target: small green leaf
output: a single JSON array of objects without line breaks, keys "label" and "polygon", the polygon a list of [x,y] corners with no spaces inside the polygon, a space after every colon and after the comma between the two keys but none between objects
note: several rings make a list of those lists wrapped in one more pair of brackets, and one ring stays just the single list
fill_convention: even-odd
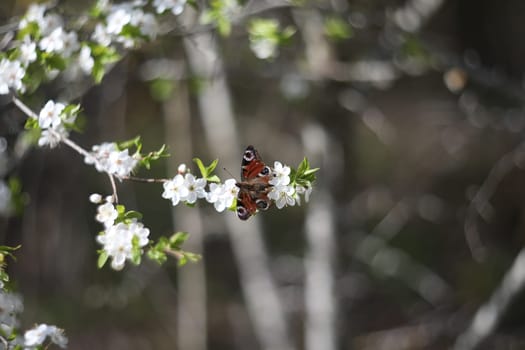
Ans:
[{"label": "small green leaf", "polygon": [[170,248],[175,249],[180,247],[187,239],[189,235],[187,232],[180,231],[175,233],[169,238],[169,244]]},{"label": "small green leaf", "polygon": [[329,37],[336,40],[343,40],[352,37],[353,33],[351,26],[345,21],[340,18],[332,17],[325,20],[324,27],[325,34]]},{"label": "small green leaf", "polygon": [[140,212],[131,210],[125,213],[124,216],[127,219],[140,219],[142,218],[142,214]]},{"label": "small green leaf", "polygon": [[188,261],[187,257],[183,254],[179,259],[178,262],[178,266],[180,267],[184,266],[187,262]]},{"label": "small green leaf", "polygon": [[17,38],[18,40],[22,40],[28,35],[34,38],[39,38],[40,36],[40,29],[38,24],[34,21],[28,23],[27,24],[24,28],[20,29],[18,33],[17,34]]},{"label": "small green leaf", "polygon": [[120,215],[125,213],[125,206],[121,204],[119,204],[115,206],[115,208],[117,211],[119,215],[120,217]]},{"label": "small green leaf", "polygon": [[126,149],[136,145],[137,149],[139,146],[142,147],[141,140],[141,136],[139,135],[134,138],[120,142],[117,144],[119,149]]},{"label": "small green leaf", "polygon": [[206,173],[208,176],[206,178],[214,171],[218,163],[218,159],[216,159],[207,167],[206,168]]},{"label": "small green leaf", "polygon": [[104,266],[107,261],[109,257],[107,253],[105,251],[101,250],[100,252],[99,250],[99,255],[97,263],[97,267],[100,269]]},{"label": "small green leaf", "polygon": [[175,85],[173,80],[167,79],[156,79],[151,81],[149,85],[150,91],[151,96],[156,100],[161,102],[168,100],[172,96],[174,89]]},{"label": "small green leaf", "polygon": [[205,179],[209,182],[215,183],[219,183],[221,182],[219,177],[216,175],[212,175],[210,176],[209,176]]},{"label": "small green leaf", "polygon": [[203,178],[206,178],[207,176],[206,168],[203,163],[199,158],[195,157],[194,159],[193,157],[193,162],[196,163]]},{"label": "small green leaf", "polygon": [[156,262],[160,265],[164,263],[167,259],[167,257],[166,253],[162,250],[154,247],[147,251],[147,257],[151,260],[155,261]]}]

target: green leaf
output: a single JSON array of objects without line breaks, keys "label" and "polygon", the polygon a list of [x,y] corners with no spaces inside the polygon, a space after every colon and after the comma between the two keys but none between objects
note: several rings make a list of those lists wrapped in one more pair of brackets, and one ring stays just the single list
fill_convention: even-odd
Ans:
[{"label": "green leaf", "polygon": [[33,22],[26,23],[28,24],[23,28],[18,31],[17,35],[17,39],[19,40],[23,40],[25,36],[29,35],[33,38],[38,39],[40,36],[40,29],[38,25],[35,21],[31,21]]},{"label": "green leaf", "polygon": [[212,175],[210,176],[209,176],[205,179],[209,182],[215,183],[219,183],[221,182],[219,177],[216,175]]},{"label": "green leaf", "polygon": [[60,55],[52,54],[44,52],[41,56],[44,60],[46,62],[44,62],[48,67],[49,68],[53,69],[57,69],[61,71],[65,69],[66,67],[66,61]]},{"label": "green leaf", "polygon": [[340,18],[336,17],[332,17],[325,20],[324,27],[324,31],[327,36],[335,40],[343,40],[352,37],[353,33],[351,26],[347,22]]},{"label": "green leaf", "polygon": [[181,231],[174,233],[169,239],[169,246],[170,248],[175,249],[179,248],[187,239],[189,237],[189,233]]},{"label": "green leaf", "polygon": [[178,266],[180,267],[184,266],[187,262],[188,261],[187,257],[183,254],[179,259],[178,262]]},{"label": "green leaf", "polygon": [[127,219],[140,219],[142,218],[142,214],[140,212],[131,210],[125,213],[124,216]]},{"label": "green leaf", "polygon": [[149,259],[154,261],[161,265],[167,260],[167,256],[162,249],[159,249],[154,247],[147,251],[147,256]]},{"label": "green leaf", "polygon": [[141,261],[142,250],[139,245],[139,239],[137,236],[133,236],[132,241],[132,255],[131,262],[136,265],[139,265]]},{"label": "green leaf", "polygon": [[208,176],[206,178],[214,171],[218,163],[218,159],[216,159],[207,167],[206,168],[206,173]]},{"label": "green leaf", "polygon": [[120,142],[117,144],[118,148],[122,150],[125,149],[129,148],[133,146],[138,147],[136,148],[142,147],[141,138],[141,136],[139,135],[134,138]]},{"label": "green leaf", "polygon": [[97,267],[100,269],[104,266],[107,261],[109,257],[107,253],[103,250],[101,250],[100,252],[99,250],[99,255],[97,263]]},{"label": "green leaf", "polygon": [[194,159],[193,157],[193,162],[196,163],[197,167],[198,167],[202,177],[205,178],[207,177],[207,172],[206,168],[203,163],[199,158],[195,157]]},{"label": "green leaf", "polygon": [[151,96],[156,100],[162,102],[168,100],[172,96],[175,86],[174,81],[169,79],[154,79],[149,83],[150,92]]},{"label": "green leaf", "polygon": [[27,118],[25,123],[24,128],[29,130],[30,129],[38,129],[39,127],[38,120],[30,117],[31,118]]},{"label": "green leaf", "polygon": [[117,211],[119,215],[119,216],[125,213],[125,206],[121,204],[119,204],[115,206],[115,208]]}]

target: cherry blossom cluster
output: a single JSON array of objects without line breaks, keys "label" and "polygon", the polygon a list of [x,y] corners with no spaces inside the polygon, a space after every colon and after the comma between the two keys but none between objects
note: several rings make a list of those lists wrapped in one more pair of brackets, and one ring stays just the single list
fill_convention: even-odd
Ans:
[{"label": "cherry blossom cluster", "polygon": [[61,141],[69,136],[68,127],[74,123],[78,114],[74,113],[64,113],[66,106],[62,103],[52,101],[54,100],[49,100],[42,109],[38,115],[38,120],[37,118],[38,125],[42,131],[38,143],[39,146],[43,146],[48,145],[52,148],[56,147]]},{"label": "cherry blossom cluster", "polygon": [[93,164],[98,172],[104,172],[122,177],[123,176],[128,176],[136,167],[139,161],[140,156],[137,152],[133,155],[129,155],[129,149],[125,149],[121,150],[116,143],[110,143],[106,142],[99,145],[92,146],[92,152],[87,155],[84,160],[86,164]]},{"label": "cherry blossom cluster", "polygon": [[125,265],[126,260],[136,263],[142,254],[142,248],[146,246],[149,242],[148,238],[150,231],[135,217],[128,217],[123,213],[123,209],[116,207],[112,204],[113,198],[111,196],[102,201],[102,196],[96,194],[90,195],[90,200],[94,203],[100,204],[97,209],[96,220],[104,225],[105,230],[97,236],[97,242],[102,245],[103,255],[106,258],[111,258],[111,267],[116,270],[121,270]]},{"label": "cherry blossom cluster", "polygon": [[168,12],[178,15],[182,13],[186,4],[186,0],[152,0],[154,1],[138,0],[114,4],[106,0],[99,0],[91,11],[91,15],[96,24],[92,33],[88,34],[89,40],[80,41],[77,31],[84,29],[66,30],[68,23],[48,4],[31,4],[19,24],[16,37],[5,53],[0,53],[0,95],[14,91],[18,93],[24,93],[38,86],[39,81],[26,74],[32,66],[34,71],[41,71],[45,79],[53,79],[63,70],[67,80],[76,80],[84,74],[93,76],[97,82],[101,80],[104,73],[104,66],[118,59],[116,51],[120,46],[126,49],[136,47],[142,40],[154,40],[159,33],[160,26],[156,15]]},{"label": "cherry blossom cluster", "polygon": [[24,337],[24,349],[34,349],[39,346],[43,345],[46,339],[49,338],[50,342],[62,348],[67,348],[68,340],[65,336],[63,330],[53,325],[41,324],[25,332]]}]

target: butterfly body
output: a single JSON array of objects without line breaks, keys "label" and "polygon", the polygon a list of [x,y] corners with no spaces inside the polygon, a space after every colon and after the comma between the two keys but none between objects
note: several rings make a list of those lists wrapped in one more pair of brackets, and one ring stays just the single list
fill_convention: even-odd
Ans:
[{"label": "butterfly body", "polygon": [[235,184],[239,189],[237,200],[237,215],[242,220],[246,220],[253,215],[259,210],[266,210],[270,207],[272,202],[268,195],[273,186],[269,183],[272,177],[272,169],[264,163],[255,148],[250,145],[246,149],[243,155],[241,166],[241,181]]}]

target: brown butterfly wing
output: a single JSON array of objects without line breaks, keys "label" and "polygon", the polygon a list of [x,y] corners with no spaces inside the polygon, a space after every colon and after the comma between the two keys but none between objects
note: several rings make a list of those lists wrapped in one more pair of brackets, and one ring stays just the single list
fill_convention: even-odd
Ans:
[{"label": "brown butterfly wing", "polygon": [[262,160],[259,154],[255,148],[251,145],[249,145],[244,152],[242,161],[241,166],[241,180],[244,181],[257,178],[261,172],[266,166]]},{"label": "brown butterfly wing", "polygon": [[250,145],[246,149],[243,155],[241,166],[241,182],[237,183],[239,189],[239,193],[237,199],[237,215],[242,220],[246,220],[257,212],[257,210],[266,210],[270,207],[272,202],[267,196],[271,189],[269,182],[271,177],[271,169],[265,165],[255,148]]}]

